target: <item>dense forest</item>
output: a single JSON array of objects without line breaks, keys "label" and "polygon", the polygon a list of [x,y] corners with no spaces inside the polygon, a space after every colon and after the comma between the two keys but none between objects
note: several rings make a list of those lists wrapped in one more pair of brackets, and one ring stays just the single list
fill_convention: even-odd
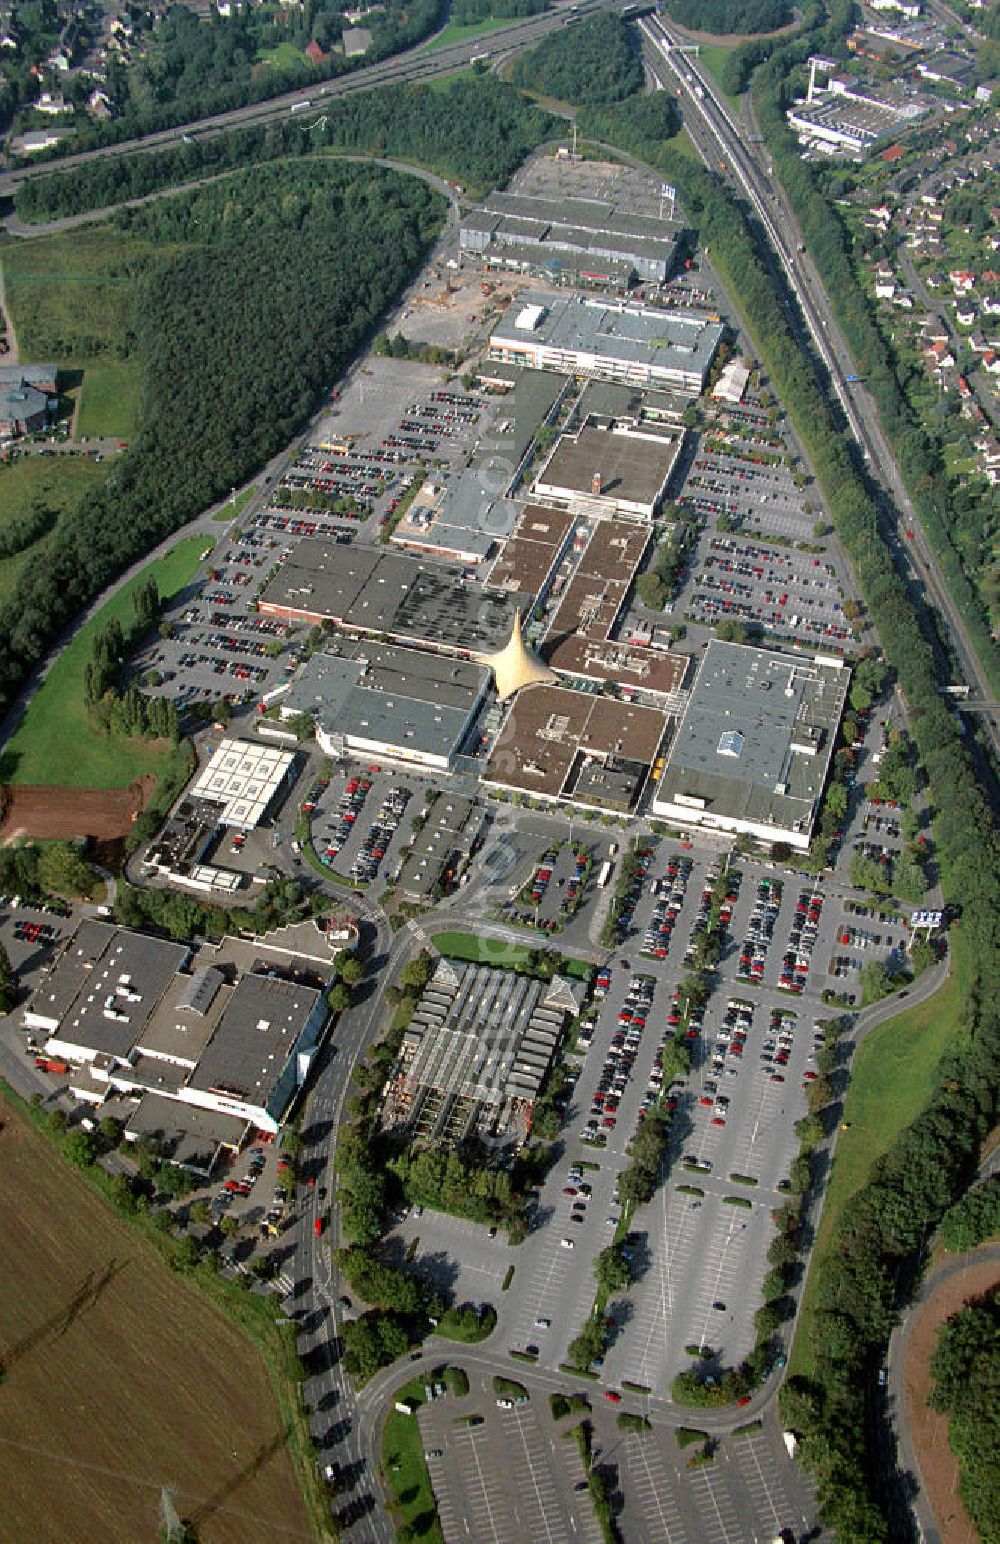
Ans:
[{"label": "dense forest", "polygon": [[539,45],[516,60],[512,77],[516,85],[574,105],[607,103],[624,99],[642,88],[643,73],[637,37],[634,31],[616,15],[602,13],[575,26],[549,33]]},{"label": "dense forest", "polygon": [[540,14],[548,8],[548,0],[453,0],[450,10],[450,21],[462,25],[471,25],[493,18],[506,18],[513,19]]},{"label": "dense forest", "polygon": [[718,35],[765,33],[783,26],[792,19],[792,10],[788,0],[666,0],[666,10],[680,25]]},{"label": "dense forest", "polygon": [[1000,1539],[1000,1465],[996,1462],[1000,1446],[1000,1299],[995,1291],[956,1314],[942,1327],[931,1363],[933,1382],[930,1404],[948,1417],[949,1443],[960,1463],[959,1491],[982,1544],[997,1544]]},{"label": "dense forest", "polygon": [[282,158],[307,155],[324,148],[402,157],[435,169],[464,184],[483,188],[506,181],[532,148],[554,130],[555,119],[528,103],[514,88],[488,76],[456,81],[445,93],[422,86],[390,86],[326,103],[318,122],[301,116],[176,145],[167,150],[97,160],[69,171],[56,172],[23,184],[16,196],[17,213],[27,221],[42,221],[105,207],[214,174]]},{"label": "dense forest", "polygon": [[7,707],[24,677],[79,608],[132,561],[255,472],[298,432],[321,392],[355,353],[421,261],[441,224],[444,202],[421,181],[380,169],[312,162],[257,168],[189,194],[117,215],[126,251],[129,235],[163,245],[186,243],[154,265],[140,288],[134,324],[145,369],[141,429],[130,453],[56,525],[43,559],[29,560],[20,577],[17,603],[0,609],[0,706]]}]

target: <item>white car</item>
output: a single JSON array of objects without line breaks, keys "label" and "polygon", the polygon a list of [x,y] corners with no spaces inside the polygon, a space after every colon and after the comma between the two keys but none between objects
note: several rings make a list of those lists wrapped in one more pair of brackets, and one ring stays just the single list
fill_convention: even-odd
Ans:
[{"label": "white car", "polygon": [[536,1328],[547,1329],[551,1326],[551,1320],[547,1317],[540,1317],[535,1319],[534,1324]]},{"label": "white car", "polygon": [[565,1249],[572,1250],[575,1246],[575,1241],[570,1238],[563,1238],[561,1241],[561,1247]]}]

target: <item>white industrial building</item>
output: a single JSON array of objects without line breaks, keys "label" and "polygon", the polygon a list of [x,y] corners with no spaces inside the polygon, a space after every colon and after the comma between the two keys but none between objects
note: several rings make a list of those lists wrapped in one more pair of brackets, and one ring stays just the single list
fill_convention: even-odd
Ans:
[{"label": "white industrial building", "polygon": [[823,656],[803,658],[713,640],[706,650],[653,798],[652,814],[673,824],[749,836],[766,843],[784,842],[798,851],[807,851],[819,809],[851,674],[841,659]]},{"label": "white industrial building", "polygon": [[[89,918],[80,926],[37,989],[23,1016],[26,1029],[46,1034],[45,1052],[74,1064],[70,1090],[81,1099],[97,1105],[112,1095],[139,1099],[148,1094],[249,1123],[259,1130],[276,1133],[313,1063],[329,1016],[325,993],[326,976],[299,959],[286,959],[260,943],[225,938],[219,946],[179,944]],[[178,1107],[177,1125],[183,1126],[183,1111]]]},{"label": "white industrial building", "polygon": [[489,339],[489,358],[507,363],[647,387],[667,386],[695,395],[700,394],[724,332],[720,317],[710,313],[657,308],[604,298],[567,295],[554,296],[527,293],[513,303]]},{"label": "white industrial building", "polygon": [[253,829],[262,821],[276,797],[291,778],[295,754],[258,742],[225,738],[218,743],[209,761],[187,791],[188,796],[220,807],[219,820],[221,824],[242,829]]}]

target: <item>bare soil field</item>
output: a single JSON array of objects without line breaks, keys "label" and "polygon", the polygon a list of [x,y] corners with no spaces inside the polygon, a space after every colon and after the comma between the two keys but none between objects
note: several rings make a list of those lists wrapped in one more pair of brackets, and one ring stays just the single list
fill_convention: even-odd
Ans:
[{"label": "bare soil field", "polygon": [[149,775],[123,788],[67,788],[13,784],[6,787],[2,822],[0,826],[0,844],[21,838],[59,839],[64,840],[85,836],[102,841],[125,836],[155,788],[155,775]]},{"label": "bare soil field", "polygon": [[191,1287],[168,1270],[157,1255],[66,1164],[21,1114],[0,1100],[0,1234],[6,1241],[0,1284],[0,1356],[6,1375],[0,1394],[4,1410],[0,1457],[4,1478],[0,1541],[89,1541],[130,1544],[157,1538],[161,1487],[172,1487],[177,1513],[194,1524],[201,1544],[310,1540],[312,1536],[265,1372],[250,1344]]},{"label": "bare soil field", "polygon": [[930,1408],[927,1402],[932,1383],[929,1366],[940,1326],[968,1302],[990,1289],[998,1279],[998,1267],[995,1260],[972,1264],[959,1275],[942,1283],[919,1310],[907,1337],[905,1375],[907,1415],[924,1485],[944,1544],[977,1544],[978,1536],[958,1494],[958,1464],[948,1443],[948,1419]]}]

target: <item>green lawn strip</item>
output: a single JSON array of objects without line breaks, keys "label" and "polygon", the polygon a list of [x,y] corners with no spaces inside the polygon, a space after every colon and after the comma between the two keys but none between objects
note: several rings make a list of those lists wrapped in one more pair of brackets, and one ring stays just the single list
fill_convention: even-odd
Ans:
[{"label": "green lawn strip", "polygon": [[697,63],[705,66],[731,109],[736,112],[739,107],[739,99],[731,95],[723,86],[723,69],[734,48],[720,44],[700,44]]},{"label": "green lawn strip", "polygon": [[598,1381],[598,1374],[591,1370],[583,1370],[567,1363],[561,1363],[559,1366],[559,1371],[570,1376],[587,1379],[593,1381]]},{"label": "green lawn strip", "polygon": [[485,37],[498,30],[512,26],[510,17],[490,17],[480,22],[464,25],[459,23],[449,22],[438,35],[414,52],[431,52],[473,40],[481,36]]},{"label": "green lawn strip", "polygon": [[[464,932],[447,931],[435,934],[433,941],[438,952],[451,958],[509,968],[527,968],[535,951],[530,946],[517,944]],[[560,969],[566,974],[584,978],[588,977],[592,968],[586,961],[564,958]],[[538,947],[548,947],[544,943]]]},{"label": "green lawn strip", "polygon": [[472,1344],[483,1342],[495,1329],[497,1321],[496,1310],[488,1303],[475,1323],[470,1316],[463,1317],[457,1309],[448,1309],[435,1327],[435,1333],[458,1343]]},{"label": "green lawn strip", "polygon": [[225,522],[237,518],[248,502],[258,490],[257,485],[253,485],[239,492],[234,498],[227,501],[212,517],[214,521]]},{"label": "green lawn strip", "polygon": [[[393,1408],[386,1417],[382,1439],[382,1462],[385,1475],[395,1498],[394,1514],[398,1533],[404,1527],[429,1544],[445,1544],[424,1452],[422,1439],[416,1414],[405,1415]],[[393,1397],[394,1401],[409,1401],[415,1408],[426,1402],[422,1380],[416,1379],[397,1389]]]},{"label": "green lawn strip", "polygon": [[622,1381],[622,1388],[629,1392],[646,1395],[650,1395],[653,1392],[650,1386],[624,1379]]},{"label": "green lawn strip", "polygon": [[836,1153],[807,1277],[801,1312],[789,1359],[788,1376],[811,1376],[814,1364],[809,1330],[815,1307],[817,1264],[824,1258],[845,1205],[866,1182],[874,1164],[927,1104],[934,1086],[936,1065],[956,1033],[962,1032],[963,1010],[972,970],[959,925],[950,929],[951,969],[945,984],[928,1000],[879,1025],[863,1042],[856,1056],[845,1100]]},{"label": "green lawn strip", "polygon": [[112,788],[124,786],[144,772],[158,769],[167,759],[170,749],[136,739],[106,735],[92,727],[83,696],[84,669],[91,658],[93,638],[112,616],[117,618],[127,633],[134,621],[132,596],[139,584],[155,577],[162,598],[170,598],[185,587],[196,571],[206,542],[203,536],[184,537],[166,554],[148,564],[86,623],[56,658],[42,686],[31,701],[23,721],[4,752],[5,779],[15,783]]},{"label": "green lawn strip", "polygon": [[675,1434],[678,1446],[682,1449],[692,1445],[707,1441],[707,1432],[699,1429],[682,1426],[676,1429]]},{"label": "green lawn strip", "polygon": [[76,423],[76,437],[94,438],[107,437],[126,439],[134,435],[138,421],[138,407],[141,388],[141,366],[137,360],[117,360],[92,359],[72,362],[65,368],[82,370],[83,379],[78,391],[79,404]]},{"label": "green lawn strip", "polygon": [[511,1358],[517,1360],[531,1364],[535,1364],[539,1361],[537,1354],[532,1354],[526,1351],[514,1348],[509,1348],[508,1353]]},{"label": "green lawn strip", "polygon": [[762,1430],[763,1422],[759,1419],[755,1419],[736,1427],[733,1431],[733,1436],[750,1436]]},{"label": "green lawn strip", "polygon": [[524,1385],[516,1380],[510,1379],[502,1375],[495,1375],[492,1381],[494,1394],[499,1397],[515,1399],[527,1399],[528,1391]]},{"label": "green lawn strip", "polygon": [[[443,94],[449,91],[456,81],[474,80],[476,72],[470,68],[459,70],[450,74],[435,77],[425,82],[426,89],[436,94]],[[468,193],[468,187],[464,190]]]}]

